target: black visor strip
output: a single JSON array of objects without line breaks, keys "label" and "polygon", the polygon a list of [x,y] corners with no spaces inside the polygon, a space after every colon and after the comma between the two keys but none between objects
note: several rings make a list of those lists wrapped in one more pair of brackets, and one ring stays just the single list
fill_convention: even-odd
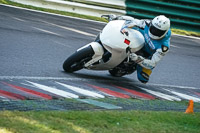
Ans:
[{"label": "black visor strip", "polygon": [[150,33],[155,36],[161,37],[166,31],[167,30],[161,30],[157,28],[151,24],[150,27]]}]

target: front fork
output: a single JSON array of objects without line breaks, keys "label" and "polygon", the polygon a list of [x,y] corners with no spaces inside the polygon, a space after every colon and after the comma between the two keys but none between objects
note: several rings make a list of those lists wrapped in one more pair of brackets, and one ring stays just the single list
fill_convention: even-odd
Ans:
[{"label": "front fork", "polygon": [[92,42],[84,46],[77,50],[77,51],[86,47],[91,46],[94,52],[94,55],[93,55],[91,60],[86,63],[85,63],[84,67],[86,67],[86,68],[93,64],[94,63],[100,60],[100,58],[101,60],[104,53],[104,50],[102,46],[102,45],[97,42]]}]

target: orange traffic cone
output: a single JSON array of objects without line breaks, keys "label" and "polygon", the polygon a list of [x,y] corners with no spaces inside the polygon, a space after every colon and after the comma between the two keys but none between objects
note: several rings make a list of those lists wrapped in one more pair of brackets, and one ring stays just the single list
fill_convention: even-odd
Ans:
[{"label": "orange traffic cone", "polygon": [[189,100],[189,104],[185,112],[186,113],[194,113],[193,106],[194,105],[193,100]]}]

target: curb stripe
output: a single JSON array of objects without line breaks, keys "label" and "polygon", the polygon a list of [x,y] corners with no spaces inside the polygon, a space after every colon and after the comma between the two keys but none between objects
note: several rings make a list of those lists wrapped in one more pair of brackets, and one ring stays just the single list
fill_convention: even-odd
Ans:
[{"label": "curb stripe", "polygon": [[[56,16],[67,18],[71,18],[76,20],[74,21],[78,20],[82,20],[87,22],[85,23],[89,22],[92,22],[102,24],[106,24],[106,22],[104,22],[92,20],[81,18],[71,16],[67,16],[53,13],[46,12],[37,10],[29,9],[21,7],[14,6],[12,5],[0,4],[1,6],[12,7],[10,8],[20,9],[24,10],[38,13],[47,14],[51,15]],[[200,38],[198,37],[192,36],[182,35],[176,34],[172,34],[172,36],[178,36],[187,38],[191,39],[189,38],[194,39],[195,39],[199,40]]]},{"label": "curb stripe", "polygon": [[56,83],[65,87],[71,90],[79,93],[82,94],[92,97],[97,98],[104,98],[106,97],[102,95],[91,91],[86,90],[73,86],[65,84],[58,82],[56,82]]},{"label": "curb stripe", "polygon": [[113,91],[109,89],[100,87],[93,85],[88,84],[88,85],[101,91],[106,93],[115,97],[122,98],[129,98],[131,97],[127,95],[119,92]]},{"label": "curb stripe", "polygon": [[0,93],[0,101],[9,101],[9,99],[3,96],[2,97]]},{"label": "curb stripe", "polygon": [[60,96],[67,98],[79,98],[79,96],[72,93],[67,92],[62,90],[60,90],[56,88],[51,87],[43,85],[29,81],[26,81],[29,83],[33,85],[39,89],[45,90],[46,91],[57,95]]},{"label": "curb stripe", "polygon": [[155,97],[151,96],[152,95],[142,93],[134,90],[128,89],[123,87],[112,85],[112,86],[117,88],[120,89],[121,89],[134,95],[147,99],[155,99]]},{"label": "curb stripe", "polygon": [[3,96],[0,96],[0,98],[5,99],[7,98]]},{"label": "curb stripe", "polygon": [[18,100],[18,98],[11,96],[7,94],[5,94],[1,92],[0,93],[0,97],[6,99]]},{"label": "curb stripe", "polygon": [[1,93],[3,92],[0,92],[0,97],[5,99],[5,98],[14,100],[18,100],[18,98],[14,97],[4,93],[5,92]]},{"label": "curb stripe", "polygon": [[200,93],[196,92],[194,93],[200,96]]},{"label": "curb stripe", "polygon": [[[77,78],[72,77],[74,78],[60,77],[40,77],[24,76],[0,76],[0,80],[59,80],[74,81],[81,81],[85,82],[90,81],[92,82],[96,80],[93,79],[89,79]],[[182,89],[190,89],[199,90],[199,88],[186,86],[180,86],[172,85],[162,84],[158,84],[148,83],[148,85],[153,86],[164,87],[168,87]],[[111,80],[99,79],[98,81],[100,81],[110,83],[111,81]],[[124,80],[125,81],[121,81],[120,82],[125,83],[132,83],[132,81],[128,81]],[[140,85],[142,84],[138,82],[135,82],[134,84],[139,86]],[[113,81],[111,82],[115,82],[118,83],[119,81],[120,80],[115,80],[115,81],[112,80]]]},{"label": "curb stripe", "polygon": [[191,100],[193,100],[195,102],[200,102],[200,98],[198,98],[185,94],[173,91],[167,89],[163,89],[174,94],[184,99]]},{"label": "curb stripe", "polygon": [[0,90],[0,94],[5,97],[7,97],[11,99],[17,100],[18,99],[23,100],[27,99],[25,97],[18,94],[6,91],[2,90]]},{"label": "curb stripe", "polygon": [[14,85],[6,83],[7,82],[1,82],[4,84],[16,89],[22,91],[26,93],[28,93],[32,95],[35,95],[41,97],[45,99],[49,99],[48,100],[52,99],[52,97],[46,94],[39,92],[29,89]]},{"label": "curb stripe", "polygon": [[141,89],[147,92],[159,97],[163,99],[165,99],[171,101],[175,101],[173,100],[180,101],[181,101],[181,99],[176,97],[171,96],[163,93],[150,90],[148,90],[144,88],[138,87]]},{"label": "curb stripe", "polygon": [[122,107],[118,106],[116,106],[112,104],[101,102],[95,100],[89,99],[76,99],[79,101],[83,102],[97,106],[102,107],[108,109],[122,109]]}]

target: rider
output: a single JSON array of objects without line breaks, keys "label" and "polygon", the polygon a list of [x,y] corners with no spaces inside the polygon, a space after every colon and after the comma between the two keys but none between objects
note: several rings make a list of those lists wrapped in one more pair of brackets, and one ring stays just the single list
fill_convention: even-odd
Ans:
[{"label": "rider", "polygon": [[122,34],[126,33],[127,32],[127,28],[132,28],[139,31],[143,34],[145,41],[144,47],[138,52],[135,54],[136,53],[131,53],[130,55],[130,59],[138,64],[137,67],[137,76],[139,80],[143,83],[147,83],[149,79],[150,74],[151,74],[153,69],[156,65],[163,57],[168,51],[170,47],[170,40],[171,34],[170,25],[170,21],[166,16],[162,15],[156,17],[152,20],[141,20],[128,16],[121,16],[109,15],[109,20],[126,20],[126,22],[122,28],[121,30]]}]

